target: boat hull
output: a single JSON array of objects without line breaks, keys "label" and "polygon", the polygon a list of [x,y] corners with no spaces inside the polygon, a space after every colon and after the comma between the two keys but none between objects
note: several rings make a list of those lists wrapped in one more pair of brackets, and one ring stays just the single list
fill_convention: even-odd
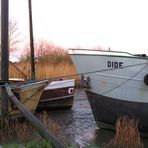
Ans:
[{"label": "boat hull", "polygon": [[107,51],[87,50],[79,50],[71,49],[69,52],[73,62],[75,65],[78,73],[83,75],[82,85],[86,88],[86,92],[96,121],[99,127],[105,128],[114,129],[117,119],[123,116],[128,116],[131,118],[139,121],[139,128],[140,132],[148,133],[148,73],[148,57],[144,55],[140,56],[134,55],[124,52]]},{"label": "boat hull", "polygon": [[[48,82],[48,81],[44,80],[46,81],[42,81],[23,84],[19,86],[15,85],[17,86],[12,86],[12,88],[11,89],[14,94],[17,98],[29,111],[34,112],[35,112],[36,109],[40,99],[40,97],[42,93]],[[9,100],[8,105],[8,111],[10,115],[21,115],[20,111],[19,111],[11,101],[12,100]],[[9,97],[11,97],[10,95]]]},{"label": "boat hull", "polygon": [[115,129],[115,124],[119,117],[123,116],[127,116],[132,119],[138,120],[138,124],[139,130],[143,133],[148,133],[148,103],[143,103],[127,101],[120,100],[113,98],[108,97],[94,93],[91,92],[86,90],[86,92],[92,111],[94,115],[95,120],[98,126],[98,127],[103,128],[111,129]]},{"label": "boat hull", "polygon": [[47,110],[64,109],[69,109],[73,106],[74,96],[74,85],[75,81],[72,79],[73,80],[69,80],[55,81],[51,82],[44,90],[40,98],[40,99],[37,109],[40,110]]}]

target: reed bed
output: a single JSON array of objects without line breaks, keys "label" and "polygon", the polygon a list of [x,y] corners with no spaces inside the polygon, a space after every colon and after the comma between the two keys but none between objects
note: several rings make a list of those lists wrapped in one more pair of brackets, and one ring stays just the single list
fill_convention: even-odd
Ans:
[{"label": "reed bed", "polygon": [[[78,78],[77,76],[75,77],[69,77],[70,75],[74,75],[76,74],[76,70],[74,65],[70,63],[66,62],[56,63],[52,63],[47,61],[45,62],[38,62],[35,64],[36,72],[36,79],[38,80],[47,79],[62,78],[66,79],[73,78]],[[25,79],[25,75],[29,80],[30,76],[31,76],[30,63],[25,61],[25,62],[14,63],[14,65],[11,64],[9,70],[9,77],[12,78],[20,78]],[[18,69],[16,69],[19,68],[20,71],[18,71]],[[17,67],[18,68],[14,68],[16,67]],[[15,67],[13,66],[15,65]]]},{"label": "reed bed", "polygon": [[[68,76],[76,74],[76,71],[74,65],[66,63],[62,63],[56,64],[55,65],[48,63],[50,64],[41,65],[43,64],[37,64],[36,67],[37,79],[46,79],[61,78],[70,78],[72,77],[68,77]],[[65,76],[67,77],[64,77]]]},{"label": "reed bed", "polygon": [[122,117],[118,119],[116,126],[116,132],[115,136],[109,143],[104,146],[104,148],[142,148],[144,147],[142,141],[141,143],[140,135],[138,129],[138,121],[136,121],[133,119],[129,119],[129,118],[125,116],[126,117]]},{"label": "reed bed", "polygon": [[[5,120],[5,125],[4,127],[0,129],[0,144],[9,143],[24,143],[29,142],[33,140],[43,140],[40,136],[31,125],[27,120],[22,121],[22,118],[21,121],[18,119],[14,119],[16,120],[10,120],[12,121]],[[39,118],[42,122],[48,129],[50,132],[59,138],[61,138],[61,130],[60,126],[55,121],[51,120],[46,112],[42,112],[42,113],[38,115]],[[63,139],[59,139],[61,140]]]},{"label": "reed bed", "polygon": [[[42,40],[35,43],[35,72],[36,74],[35,79],[40,80],[47,79],[51,80],[64,79],[70,79],[75,78],[73,79],[79,80],[78,76],[69,76],[72,75],[76,75],[76,70],[69,55],[67,50],[61,47],[58,47],[53,44]],[[10,61],[9,72],[9,77],[12,78],[18,78],[27,80],[31,79],[31,63],[30,50],[27,46],[25,50],[24,48],[24,54],[20,57],[20,61],[15,63],[11,63]]]}]

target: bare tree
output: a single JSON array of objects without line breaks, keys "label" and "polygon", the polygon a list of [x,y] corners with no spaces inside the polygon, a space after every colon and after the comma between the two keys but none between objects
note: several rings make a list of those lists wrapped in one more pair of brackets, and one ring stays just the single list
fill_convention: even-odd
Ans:
[{"label": "bare tree", "polygon": [[[67,50],[64,49],[64,48],[56,46],[52,43],[45,40],[39,40],[35,42],[35,55],[36,59],[38,62],[42,62],[57,61],[59,59],[66,58],[64,57],[68,55]],[[23,51],[24,51],[22,57],[21,55],[20,61],[26,60],[30,60],[29,45],[29,44],[27,45]]]},{"label": "bare tree", "polygon": [[[16,21],[12,20],[10,20],[9,23],[9,51],[10,53],[16,51],[18,43],[22,42],[20,41],[22,40],[19,40],[20,33],[18,31],[18,26],[16,25],[18,25]],[[0,30],[1,28],[1,23],[0,25]],[[0,44],[0,49],[1,47],[1,42]],[[0,39],[1,41],[1,37],[0,35]]]},{"label": "bare tree", "polygon": [[9,52],[11,52],[15,51],[18,44],[19,43],[21,42],[19,38],[20,34],[18,31],[18,25],[16,21],[10,20],[9,23]]}]

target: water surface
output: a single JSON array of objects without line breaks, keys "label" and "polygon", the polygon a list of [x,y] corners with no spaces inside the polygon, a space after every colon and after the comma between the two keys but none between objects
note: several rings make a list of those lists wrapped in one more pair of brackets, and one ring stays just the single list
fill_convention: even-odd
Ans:
[{"label": "water surface", "polygon": [[[62,128],[62,133],[65,135],[62,137],[66,137],[67,142],[70,144],[76,145],[77,147],[84,148],[91,144],[92,145],[102,145],[109,142],[114,136],[115,134],[115,132],[108,130],[99,129],[96,124],[88,101],[85,93],[83,89],[76,89],[73,107],[69,110],[64,110],[52,111],[48,112],[48,113],[52,119],[56,121]],[[148,139],[142,139],[142,140],[144,143],[145,147],[148,147]]]}]

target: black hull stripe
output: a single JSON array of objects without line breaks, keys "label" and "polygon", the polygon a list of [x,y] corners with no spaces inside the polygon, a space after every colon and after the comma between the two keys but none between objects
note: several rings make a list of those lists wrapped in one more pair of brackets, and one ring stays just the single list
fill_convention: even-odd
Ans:
[{"label": "black hull stripe", "polygon": [[112,127],[114,126],[117,120],[120,116],[129,116],[130,118],[138,120],[139,126],[139,130],[142,132],[147,132],[148,134],[148,103],[142,103],[127,101],[123,101],[108,97],[103,96],[98,94],[87,91],[86,92],[87,96],[94,115],[94,117],[96,121],[96,123],[104,123],[104,125],[108,125]]}]

